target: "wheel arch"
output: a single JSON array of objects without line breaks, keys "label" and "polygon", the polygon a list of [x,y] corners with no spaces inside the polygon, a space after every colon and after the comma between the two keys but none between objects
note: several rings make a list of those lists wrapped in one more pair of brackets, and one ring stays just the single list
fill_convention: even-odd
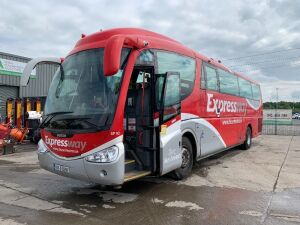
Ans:
[{"label": "wheel arch", "polygon": [[251,134],[253,138],[253,127],[251,123],[248,123],[247,127],[246,128],[247,131],[248,126],[251,130]]},{"label": "wheel arch", "polygon": [[198,147],[197,140],[195,135],[192,131],[188,130],[187,130],[182,133],[182,137],[185,137],[189,139],[192,145],[193,151],[193,156],[194,162],[196,161],[197,157]]}]

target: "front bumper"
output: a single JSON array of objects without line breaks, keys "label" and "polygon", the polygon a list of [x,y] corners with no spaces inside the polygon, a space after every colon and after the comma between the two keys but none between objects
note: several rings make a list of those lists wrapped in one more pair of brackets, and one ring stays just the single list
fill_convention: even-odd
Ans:
[{"label": "front bumper", "polygon": [[[124,181],[125,160],[124,153],[124,147],[123,143],[114,144],[119,148],[119,152],[118,156],[116,160],[110,163],[94,163],[86,161],[84,157],[70,159],[58,157],[49,151],[45,152],[38,152],[38,157],[40,165],[43,169],[50,171],[59,175],[81,180],[94,183],[105,185],[121,185]],[[59,170],[57,169],[57,165],[58,166],[69,169]]]}]

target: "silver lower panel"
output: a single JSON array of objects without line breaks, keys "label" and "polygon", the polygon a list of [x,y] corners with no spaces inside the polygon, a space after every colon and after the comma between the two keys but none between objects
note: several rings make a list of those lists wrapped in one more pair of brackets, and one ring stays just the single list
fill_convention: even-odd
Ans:
[{"label": "silver lower panel", "polygon": [[[49,151],[42,153],[39,152],[38,155],[40,166],[44,169],[59,175],[81,180],[94,183],[105,185],[121,185],[124,181],[125,160],[124,155],[124,147],[122,143],[115,144],[119,149],[119,153],[118,157],[114,162],[108,163],[92,163],[85,160],[85,158],[81,158],[69,160],[58,157]],[[57,170],[57,165],[61,166],[68,169],[61,171]]]}]

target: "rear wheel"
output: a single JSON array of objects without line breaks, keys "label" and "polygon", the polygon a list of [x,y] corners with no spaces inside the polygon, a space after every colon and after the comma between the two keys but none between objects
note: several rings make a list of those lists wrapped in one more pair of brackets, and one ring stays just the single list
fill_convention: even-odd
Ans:
[{"label": "rear wheel", "polygon": [[180,168],[176,169],[173,173],[175,179],[180,180],[185,178],[191,173],[193,164],[193,152],[192,145],[190,141],[187,137],[183,137],[182,140],[182,164]]},{"label": "rear wheel", "polygon": [[242,146],[243,151],[244,150],[248,150],[251,146],[252,142],[252,131],[250,127],[247,127],[246,133],[246,137],[245,141]]}]

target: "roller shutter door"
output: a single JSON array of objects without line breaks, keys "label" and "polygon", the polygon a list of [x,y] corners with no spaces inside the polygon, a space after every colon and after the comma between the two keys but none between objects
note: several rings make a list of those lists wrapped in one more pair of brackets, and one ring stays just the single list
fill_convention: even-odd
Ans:
[{"label": "roller shutter door", "polygon": [[18,92],[19,88],[18,87],[10,86],[6,86],[0,85],[0,114],[4,119],[6,116],[6,102],[8,98],[12,98],[14,99],[18,97]]}]

